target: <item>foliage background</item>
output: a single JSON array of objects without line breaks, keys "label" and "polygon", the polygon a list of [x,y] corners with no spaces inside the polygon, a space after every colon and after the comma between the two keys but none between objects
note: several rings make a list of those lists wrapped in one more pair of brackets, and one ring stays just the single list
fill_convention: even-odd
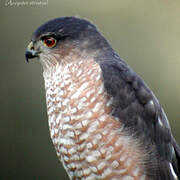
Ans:
[{"label": "foliage background", "polygon": [[[0,124],[0,180],[47,180],[68,179],[58,160],[50,139],[46,111],[45,96],[41,64],[37,61],[33,61],[28,64],[25,62],[24,53],[33,31],[40,25],[46,21],[56,17],[77,15],[84,18],[88,18],[98,26],[100,30],[120,55],[147,83],[152,89],[160,101],[166,112],[170,122],[174,136],[175,136],[180,145],[180,98],[179,94],[180,90],[180,12],[180,0],[153,0],[149,1],[139,0],[69,0],[55,0],[49,1],[43,0],[47,5],[21,5],[17,6],[17,2],[32,2],[27,0],[9,0],[5,1],[0,0],[0,7],[0,80],[1,84],[0,89],[0,113],[1,117]],[[39,0],[34,0],[34,2],[42,2]],[[10,6],[10,2],[15,4]]]}]

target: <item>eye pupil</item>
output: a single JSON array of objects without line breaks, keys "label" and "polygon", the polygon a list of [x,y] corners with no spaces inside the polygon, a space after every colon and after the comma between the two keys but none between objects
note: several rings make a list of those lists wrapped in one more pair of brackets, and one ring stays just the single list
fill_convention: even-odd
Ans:
[{"label": "eye pupil", "polygon": [[55,39],[50,37],[50,38],[45,39],[44,42],[46,45],[46,46],[51,47],[52,47],[56,44],[56,40]]}]

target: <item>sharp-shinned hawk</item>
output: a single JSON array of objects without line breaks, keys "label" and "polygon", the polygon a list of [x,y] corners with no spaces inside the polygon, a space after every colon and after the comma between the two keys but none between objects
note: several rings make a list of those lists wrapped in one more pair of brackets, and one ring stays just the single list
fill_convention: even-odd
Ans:
[{"label": "sharp-shinned hawk", "polygon": [[51,20],[42,25],[33,33],[31,41],[27,49],[26,54],[27,60],[31,58],[37,57],[40,61],[43,67],[43,74],[45,83],[47,111],[49,122],[50,134],[58,156],[64,167],[70,179],[95,180],[95,179],[112,180],[116,180],[120,179],[125,180],[177,180],[180,176],[180,149],[175,140],[172,134],[168,120],[162,108],[157,99],[150,89],[145,83],[116,53],[111,46],[92,23],[86,20],[74,17],[64,17]]}]

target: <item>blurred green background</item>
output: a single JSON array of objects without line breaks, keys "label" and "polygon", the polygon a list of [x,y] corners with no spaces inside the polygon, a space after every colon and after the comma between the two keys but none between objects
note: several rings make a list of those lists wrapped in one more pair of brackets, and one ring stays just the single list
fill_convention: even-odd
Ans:
[{"label": "blurred green background", "polygon": [[[0,0],[0,80],[1,84],[0,93],[0,163],[0,180],[47,180],[68,179],[58,160],[49,136],[45,99],[44,84],[42,74],[42,67],[38,61],[31,61],[29,64],[25,62],[24,53],[33,31],[40,25],[46,21],[56,17],[77,15],[78,16],[89,19],[96,24],[107,39],[109,40],[113,47],[128,64],[146,81],[160,101],[166,112],[170,122],[174,136],[180,144],[180,74],[180,1],[178,0],[111,0],[51,0],[53,1],[39,0],[33,2],[44,2],[44,5],[29,5],[33,1],[23,0],[13,0],[5,1]],[[17,6],[17,2],[25,2],[26,4]]]}]

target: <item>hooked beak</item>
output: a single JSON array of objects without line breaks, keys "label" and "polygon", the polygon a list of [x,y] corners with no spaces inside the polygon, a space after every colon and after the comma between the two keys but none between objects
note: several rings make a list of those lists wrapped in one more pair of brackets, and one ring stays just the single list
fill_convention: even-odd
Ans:
[{"label": "hooked beak", "polygon": [[31,41],[28,46],[25,53],[25,57],[27,62],[29,62],[29,58],[30,59],[37,57],[39,56],[37,55],[41,52],[35,50],[34,47],[33,42]]}]

